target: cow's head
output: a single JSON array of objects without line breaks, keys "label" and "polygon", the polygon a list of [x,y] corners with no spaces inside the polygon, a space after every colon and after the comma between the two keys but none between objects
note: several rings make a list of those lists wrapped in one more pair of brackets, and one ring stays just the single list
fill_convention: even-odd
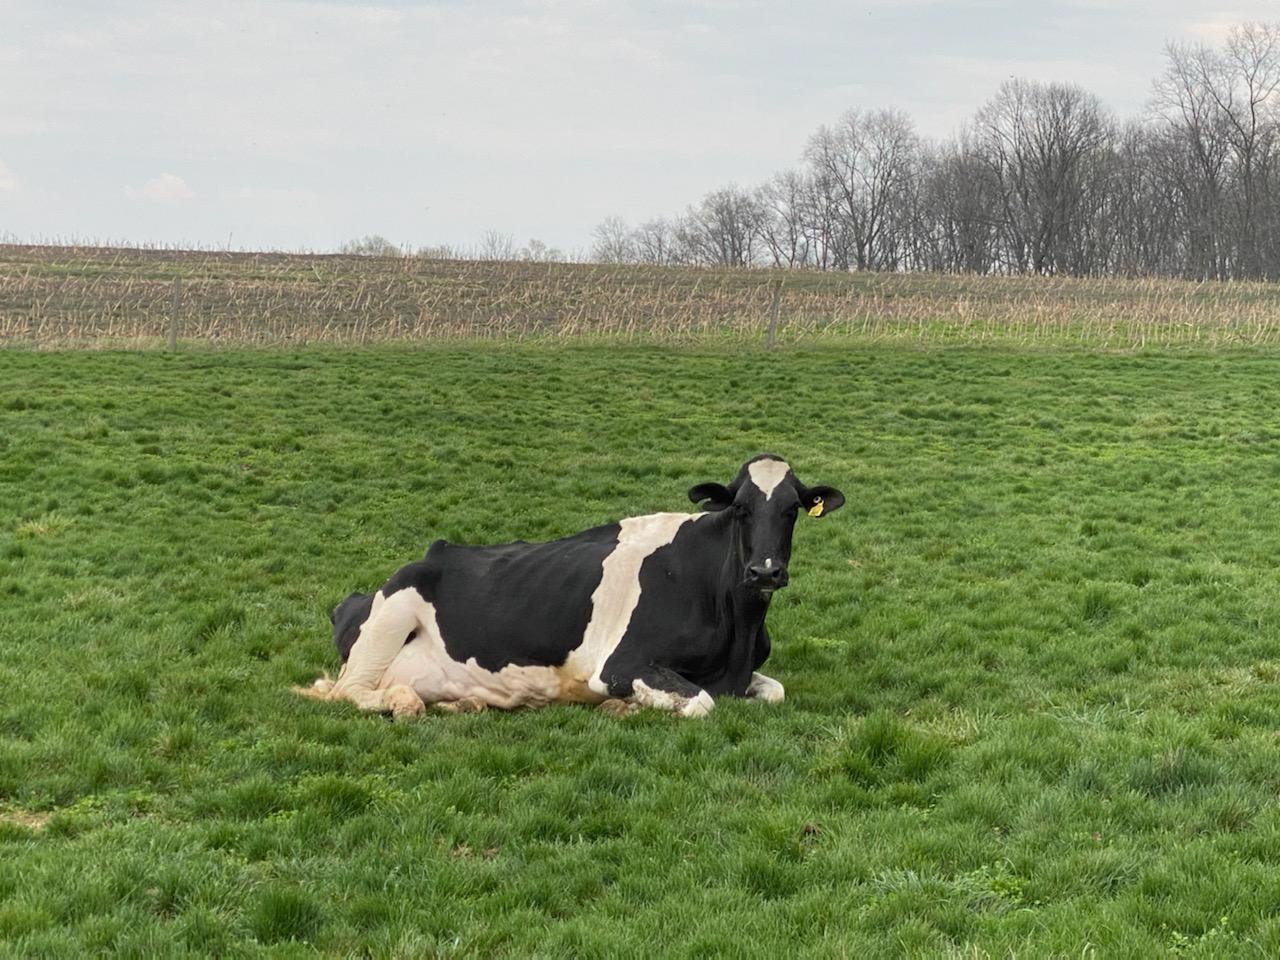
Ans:
[{"label": "cow's head", "polygon": [[807,487],[799,481],[787,463],[775,455],[765,454],[754,458],[743,465],[734,481],[728,487],[714,482],[698,484],[689,490],[689,499],[709,511],[727,511],[736,533],[735,541],[739,545],[744,584],[766,594],[787,585],[793,527],[799,513],[803,511],[814,517],[822,517],[844,505],[844,496],[838,489],[828,486]]}]

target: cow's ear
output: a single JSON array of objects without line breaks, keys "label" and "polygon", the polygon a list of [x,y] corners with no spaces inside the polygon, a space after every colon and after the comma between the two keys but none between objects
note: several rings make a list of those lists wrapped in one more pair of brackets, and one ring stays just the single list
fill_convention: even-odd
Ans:
[{"label": "cow's ear", "polygon": [[722,484],[711,482],[694,485],[688,492],[689,500],[696,504],[702,503],[702,509],[706,511],[715,511],[722,510],[730,506],[733,500],[733,495],[729,489]]},{"label": "cow's ear", "polygon": [[840,508],[846,501],[841,491],[831,486],[820,485],[808,488],[802,493],[801,500],[802,504],[810,516],[821,517]]}]

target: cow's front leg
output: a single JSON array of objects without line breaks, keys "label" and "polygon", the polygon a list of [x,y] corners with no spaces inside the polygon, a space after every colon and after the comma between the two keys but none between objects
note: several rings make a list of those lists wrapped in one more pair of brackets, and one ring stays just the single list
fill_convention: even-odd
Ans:
[{"label": "cow's front leg", "polygon": [[714,708],[714,701],[709,693],[669,668],[650,665],[633,672],[620,670],[606,680],[608,696],[644,707],[668,711],[687,718],[705,717]]},{"label": "cow's front leg", "polygon": [[745,697],[768,703],[779,703],[784,700],[785,692],[783,685],[776,680],[758,672],[753,672],[751,680],[746,690]]}]

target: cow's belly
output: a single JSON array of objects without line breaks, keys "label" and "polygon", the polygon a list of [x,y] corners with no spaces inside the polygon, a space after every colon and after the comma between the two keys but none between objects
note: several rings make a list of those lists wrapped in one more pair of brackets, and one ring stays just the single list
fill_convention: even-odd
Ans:
[{"label": "cow's belly", "polygon": [[451,658],[438,639],[420,635],[401,649],[382,677],[379,688],[403,684],[412,687],[425,703],[449,702],[475,697],[493,708],[512,709],[524,706],[539,706],[554,702],[595,702],[603,698],[587,687],[586,678],[568,664],[563,667],[509,665],[496,672],[481,668],[473,657],[464,663]]}]

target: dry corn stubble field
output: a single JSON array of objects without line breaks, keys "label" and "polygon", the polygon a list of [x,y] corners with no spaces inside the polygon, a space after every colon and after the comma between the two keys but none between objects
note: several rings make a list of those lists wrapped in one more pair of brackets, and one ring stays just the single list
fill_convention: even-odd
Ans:
[{"label": "dry corn stubble field", "polygon": [[1202,283],[1174,280],[860,274],[546,263],[509,263],[399,258],[0,245],[0,345],[42,347],[145,347],[165,344],[172,331],[186,345],[350,345],[392,341],[565,339],[663,343],[762,340],[776,312],[779,343],[834,341],[1072,346],[1118,350],[1162,347],[1206,349],[1280,343],[1280,291],[1266,283]]}]

